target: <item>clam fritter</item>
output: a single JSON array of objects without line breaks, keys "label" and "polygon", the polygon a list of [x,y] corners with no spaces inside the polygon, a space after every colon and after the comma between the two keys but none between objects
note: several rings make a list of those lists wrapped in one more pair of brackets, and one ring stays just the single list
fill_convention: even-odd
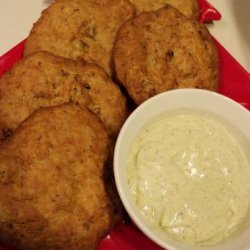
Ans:
[{"label": "clam fritter", "polygon": [[114,196],[109,195],[106,179],[106,171],[109,171],[106,165],[110,154],[110,144],[108,134],[99,118],[87,109],[81,108],[73,104],[65,104],[60,106],[39,109],[20,125],[16,131],[6,140],[0,146],[0,241],[8,245],[22,249],[49,249],[53,250],[57,249],[88,250],[96,249],[100,239],[106,235],[119,220],[121,215]]},{"label": "clam fritter", "polygon": [[111,54],[116,34],[118,29],[123,22],[133,17],[135,13],[134,6],[127,0],[104,0],[100,1],[92,0],[58,0],[43,11],[39,20],[35,23],[27,40],[25,48],[24,55],[30,54],[35,51],[46,51],[68,58],[78,60],[82,60],[100,65],[110,76],[111,74]]},{"label": "clam fritter", "polygon": [[163,7],[167,4],[168,4],[177,9],[182,13],[188,17],[190,18],[197,19],[199,15],[199,4],[198,0],[156,0],[152,1],[148,0],[129,0],[135,5],[138,14],[142,12],[152,11],[157,10]]},{"label": "clam fritter", "polygon": [[58,105],[71,101],[77,103],[81,106],[86,106],[101,118],[111,135],[116,136],[120,129],[128,114],[126,102],[126,99],[121,92],[118,86],[109,79],[105,73],[99,66],[92,64],[83,64],[67,59],[55,56],[45,52],[37,52],[26,57],[20,61],[8,72],[0,79],[0,138],[4,138],[10,135],[13,130],[37,108]]},{"label": "clam fritter", "polygon": [[217,90],[218,84],[218,55],[217,50],[206,27],[202,24],[187,18],[177,10],[169,5],[157,11],[147,12],[143,13],[137,17],[126,22],[122,26],[119,31],[114,51],[114,64],[117,78],[124,86],[137,105],[151,97],[159,93],[169,90],[179,88],[199,88],[211,90]]}]

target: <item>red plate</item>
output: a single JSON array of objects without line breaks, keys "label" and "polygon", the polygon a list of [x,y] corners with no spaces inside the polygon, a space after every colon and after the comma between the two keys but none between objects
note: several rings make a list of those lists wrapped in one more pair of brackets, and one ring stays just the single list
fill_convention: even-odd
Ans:
[{"label": "red plate", "polygon": [[203,23],[206,22],[212,21],[216,21],[220,20],[222,16],[221,15],[212,5],[205,0],[199,0],[200,10],[199,21]]},{"label": "red plate", "polygon": [[[240,103],[247,108],[250,109],[250,74],[226,51],[221,44],[220,44],[214,39],[215,43],[218,48],[220,59],[220,87],[219,92],[231,98]],[[118,226],[104,239],[100,242],[99,250],[142,250],[146,249],[155,250],[160,250],[162,249],[151,241],[145,236],[131,223],[125,223]],[[0,76],[1,76],[12,67],[13,64],[22,58],[22,55],[25,41],[23,41],[17,45],[7,53],[0,57]],[[221,14],[205,0],[199,0],[200,4],[200,16],[199,18],[200,22],[216,21],[221,19]],[[6,250],[8,249],[0,246],[0,250]]]}]

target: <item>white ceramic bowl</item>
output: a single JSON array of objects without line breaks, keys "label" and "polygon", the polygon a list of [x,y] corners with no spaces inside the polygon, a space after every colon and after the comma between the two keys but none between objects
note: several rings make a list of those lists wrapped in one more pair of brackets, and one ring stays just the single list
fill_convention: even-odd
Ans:
[{"label": "white ceramic bowl", "polygon": [[236,131],[235,136],[237,136],[250,162],[250,112],[239,104],[228,98],[219,94],[205,90],[191,89],[178,89],[160,94],[148,100],[138,107],[129,117],[122,128],[118,137],[115,149],[114,158],[114,170],[116,185],[121,199],[130,217],[143,233],[156,243],[164,248],[171,250],[202,250],[206,249],[213,250],[250,250],[250,211],[241,233],[237,234],[227,241],[215,246],[203,247],[196,247],[183,244],[174,241],[160,230],[154,229],[138,211],[130,191],[128,187],[126,169],[128,156],[131,145],[139,131],[149,122],[160,115],[173,110],[182,108],[195,109],[210,113],[218,119],[223,121],[228,124],[233,128],[232,133]]}]

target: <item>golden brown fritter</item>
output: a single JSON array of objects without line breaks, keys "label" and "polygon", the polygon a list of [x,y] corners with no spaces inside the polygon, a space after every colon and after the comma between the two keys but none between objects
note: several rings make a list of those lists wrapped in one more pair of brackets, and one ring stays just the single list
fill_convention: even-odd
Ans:
[{"label": "golden brown fritter", "polygon": [[163,7],[167,4],[172,5],[170,6],[174,7],[189,18],[198,19],[199,13],[199,4],[198,0],[156,0],[152,1],[148,0],[129,0],[135,5],[138,14],[143,13],[141,12],[152,11],[157,10]]},{"label": "golden brown fritter", "polygon": [[116,202],[111,199],[105,181],[107,163],[110,151],[110,144],[107,132],[99,118],[86,108],[80,108],[73,104],[65,104],[60,106],[38,109],[26,120],[17,129],[0,147],[0,241],[8,245],[27,250],[32,249],[36,250],[40,249],[53,250],[57,249],[88,250],[96,249],[101,238],[105,236],[120,219],[121,214]]},{"label": "golden brown fritter", "polygon": [[167,6],[157,11],[148,12],[143,13],[137,17],[126,22],[120,29],[118,34],[114,52],[114,63],[117,79],[123,84],[134,101],[138,104],[159,93],[169,90],[179,88],[199,88],[213,90],[217,90],[218,86],[218,59],[217,50],[206,27],[198,22],[190,20],[174,8]]},{"label": "golden brown fritter", "polygon": [[84,64],[78,63],[69,59],[61,58],[45,52],[37,52],[26,57],[20,61],[7,73],[0,79],[0,140],[7,136],[25,119],[37,108],[58,105],[70,101],[77,103],[81,106],[86,106],[100,117],[108,129],[109,133],[116,137],[128,114],[126,103],[126,99],[121,92],[118,86],[109,79],[105,73],[99,66],[92,64]]},{"label": "golden brown fritter", "polygon": [[59,0],[42,12],[40,19],[35,23],[27,40],[25,48],[24,55],[30,54],[35,51],[47,51],[60,56],[66,57],[71,59],[82,60],[100,65],[110,76],[111,74],[111,54],[113,47],[115,37],[118,29],[123,22],[134,16],[135,12],[134,6],[127,0],[104,0],[100,1],[94,0]]}]

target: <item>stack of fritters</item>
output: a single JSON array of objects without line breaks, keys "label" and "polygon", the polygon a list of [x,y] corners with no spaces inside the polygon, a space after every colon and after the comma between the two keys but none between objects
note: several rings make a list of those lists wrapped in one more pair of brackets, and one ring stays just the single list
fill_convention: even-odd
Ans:
[{"label": "stack of fritters", "polygon": [[96,249],[100,241],[121,218],[121,207],[113,182],[111,165],[114,141],[129,112],[124,95],[115,81],[124,86],[127,92],[137,105],[158,93],[176,88],[201,88],[217,90],[218,84],[218,62],[217,51],[205,26],[197,23],[198,11],[198,0],[165,0],[159,1],[129,0],[57,0],[42,13],[41,17],[33,27],[25,45],[24,58],[0,79],[0,240],[6,244],[21,249],[56,249],[89,250]]}]

